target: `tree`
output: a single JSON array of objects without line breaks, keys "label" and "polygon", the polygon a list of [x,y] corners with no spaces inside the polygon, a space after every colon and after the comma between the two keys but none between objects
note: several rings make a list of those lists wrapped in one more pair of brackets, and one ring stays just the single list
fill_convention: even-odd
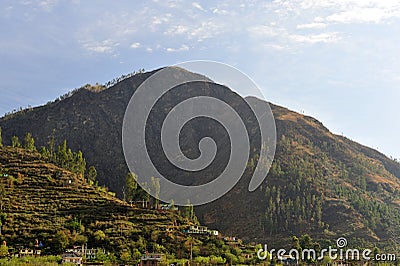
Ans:
[{"label": "tree", "polygon": [[132,251],[132,253],[131,258],[136,262],[141,258],[141,254],[138,249],[134,248]]},{"label": "tree", "polygon": [[27,132],[29,133],[26,133],[24,140],[24,148],[28,150],[32,151],[36,150],[34,138],[33,138],[31,133]]},{"label": "tree", "polygon": [[134,173],[128,173],[128,174],[126,177],[126,198],[128,201],[132,201],[135,199],[137,192],[137,175]]},{"label": "tree", "polygon": [[53,240],[53,248],[54,252],[59,254],[60,253],[64,252],[65,248],[69,245],[69,241],[67,236],[62,230],[61,232],[57,232]]},{"label": "tree", "polygon": [[302,235],[300,239],[299,238],[300,245],[302,249],[309,249],[313,248],[313,246],[314,242],[313,244],[311,237],[307,234],[303,234],[305,235]]},{"label": "tree", "polygon": [[51,158],[50,155],[49,151],[46,147],[42,146],[39,150],[39,152],[42,156],[43,158],[47,159]]},{"label": "tree", "polygon": [[152,185],[154,189],[155,195],[155,204],[156,208],[158,208],[159,202],[160,185],[159,178],[151,177]]},{"label": "tree", "polygon": [[108,257],[107,256],[103,251],[104,250],[98,249],[97,248],[96,257],[96,261],[101,262],[105,262],[109,261]]},{"label": "tree", "polygon": [[5,245],[1,245],[0,248],[0,257],[6,257],[8,254],[8,247]]},{"label": "tree", "polygon": [[299,251],[300,254],[302,251],[302,247],[301,249],[300,243],[298,237],[294,236],[292,238],[292,244],[291,248],[296,250]]},{"label": "tree", "polygon": [[21,144],[18,137],[17,136],[13,136],[11,139],[12,147],[16,148],[20,148],[21,146]]},{"label": "tree", "polygon": [[131,253],[129,251],[125,250],[126,251],[122,251],[120,255],[120,260],[126,263],[128,263],[131,259]]},{"label": "tree", "polygon": [[0,148],[3,147],[2,140],[2,129],[0,126]]},{"label": "tree", "polygon": [[104,232],[100,230],[97,230],[93,235],[96,242],[101,242],[105,240],[106,236]]},{"label": "tree", "polygon": [[84,227],[81,222],[81,221],[74,217],[74,218],[66,223],[65,226],[67,228],[71,231],[71,233],[75,232],[80,233],[84,231]]},{"label": "tree", "polygon": [[191,205],[190,200],[187,200],[187,204],[185,206],[184,213],[184,217],[188,218],[190,220],[194,220],[194,208],[192,204]]},{"label": "tree", "polygon": [[214,265],[215,263],[215,265],[219,264],[222,265],[220,264],[225,264],[226,260],[223,258],[219,256],[211,255],[210,258],[210,263]]},{"label": "tree", "polygon": [[94,184],[97,176],[97,171],[94,166],[90,166],[87,173],[87,177],[89,181],[90,184]]}]

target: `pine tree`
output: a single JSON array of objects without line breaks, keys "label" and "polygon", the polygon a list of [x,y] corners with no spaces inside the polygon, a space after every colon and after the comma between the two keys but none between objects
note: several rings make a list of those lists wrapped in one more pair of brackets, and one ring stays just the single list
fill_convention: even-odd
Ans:
[{"label": "pine tree", "polygon": [[16,148],[20,148],[21,146],[21,144],[18,137],[17,136],[13,136],[11,140],[12,146],[12,147]]},{"label": "pine tree", "polygon": [[194,219],[194,208],[192,203],[191,205],[189,198],[187,201],[187,205],[185,207],[184,216],[190,220],[193,221]]},{"label": "pine tree", "polygon": [[26,133],[24,140],[24,148],[31,151],[36,150],[35,143],[34,144],[34,139],[31,134],[31,133],[27,132],[29,133]]},{"label": "pine tree", "polygon": [[97,171],[94,166],[90,166],[87,172],[87,177],[89,181],[90,184],[94,184],[96,180],[97,175]]},{"label": "pine tree", "polygon": [[0,148],[3,147],[2,140],[2,129],[0,126]]},{"label": "pine tree", "polygon": [[134,173],[128,173],[128,174],[126,177],[126,198],[128,201],[132,201],[135,200],[136,195],[138,186],[137,185],[137,175]]}]

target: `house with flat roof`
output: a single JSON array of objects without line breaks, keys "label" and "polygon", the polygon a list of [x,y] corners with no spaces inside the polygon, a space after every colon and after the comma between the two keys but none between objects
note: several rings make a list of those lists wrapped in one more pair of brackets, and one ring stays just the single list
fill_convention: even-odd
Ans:
[{"label": "house with flat roof", "polygon": [[62,254],[62,264],[71,263],[77,265],[83,265],[82,258],[83,260],[82,256],[74,252],[66,252]]},{"label": "house with flat roof", "polygon": [[155,266],[160,265],[164,257],[164,254],[160,253],[147,253],[144,255],[142,255],[140,263],[140,266]]}]

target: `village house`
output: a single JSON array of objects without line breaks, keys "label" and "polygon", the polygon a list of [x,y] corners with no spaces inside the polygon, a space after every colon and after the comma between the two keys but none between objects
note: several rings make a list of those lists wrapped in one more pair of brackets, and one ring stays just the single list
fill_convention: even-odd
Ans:
[{"label": "village house", "polygon": [[39,249],[35,249],[23,248],[19,250],[18,257],[33,256],[35,256],[36,257],[41,255],[41,250]]},{"label": "village house", "polygon": [[178,209],[177,207],[170,203],[166,204],[161,204],[160,207],[161,210],[168,210],[177,211]]},{"label": "village house", "polygon": [[155,266],[160,265],[161,261],[163,260],[164,254],[158,253],[147,253],[144,255],[142,255],[140,263],[140,266]]},{"label": "village house", "polygon": [[219,234],[220,233],[216,230],[210,230],[205,226],[200,226],[194,225],[196,226],[190,226],[186,229],[184,231],[185,233],[192,234],[205,234],[214,236],[218,236]]},{"label": "village house", "polygon": [[224,242],[231,247],[235,247],[234,248],[243,246],[243,245],[242,241],[238,238],[233,236],[227,236],[229,237],[224,237]]},{"label": "village house", "polygon": [[[88,260],[92,260],[96,259],[96,255],[98,251],[98,249],[96,248],[87,248],[87,247],[83,245],[81,246],[75,246],[72,248],[66,250],[65,253],[75,253],[83,257],[84,257]],[[105,251],[103,248],[102,252],[105,253]]]},{"label": "village house", "polygon": [[74,252],[66,252],[62,254],[62,264],[71,263],[77,265],[83,265],[82,259],[83,260],[82,256]]}]

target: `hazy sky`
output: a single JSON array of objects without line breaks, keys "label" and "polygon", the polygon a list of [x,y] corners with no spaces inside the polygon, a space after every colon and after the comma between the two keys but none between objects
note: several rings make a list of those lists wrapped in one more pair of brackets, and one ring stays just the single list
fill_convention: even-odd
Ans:
[{"label": "hazy sky", "polygon": [[115,77],[143,68],[150,70],[184,61],[196,59],[214,60],[233,65],[254,79],[269,101],[315,117],[332,131],[378,149],[388,155],[400,158],[400,148],[398,115],[400,111],[400,2],[395,0],[322,0],[242,1],[195,2],[187,1],[60,1],[56,0],[34,1],[25,0],[17,1],[1,0],[0,8],[0,115],[20,106],[43,104],[72,89],[88,83],[103,83]]}]

